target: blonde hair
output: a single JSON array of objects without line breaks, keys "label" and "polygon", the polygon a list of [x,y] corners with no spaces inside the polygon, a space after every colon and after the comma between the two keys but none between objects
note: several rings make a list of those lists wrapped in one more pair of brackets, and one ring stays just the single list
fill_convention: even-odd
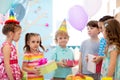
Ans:
[{"label": "blonde hair", "polygon": [[63,36],[63,35],[67,37],[69,40],[69,36],[68,33],[64,31],[58,30],[55,34],[55,41],[57,41],[57,37],[61,35]]}]

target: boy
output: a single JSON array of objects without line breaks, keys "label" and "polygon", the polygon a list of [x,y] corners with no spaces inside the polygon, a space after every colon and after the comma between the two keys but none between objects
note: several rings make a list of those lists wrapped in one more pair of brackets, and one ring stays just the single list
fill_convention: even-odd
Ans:
[{"label": "boy", "polygon": [[87,25],[88,34],[90,38],[82,42],[80,49],[81,57],[80,55],[79,64],[79,72],[85,75],[86,75],[90,76],[94,78],[94,80],[99,80],[100,79],[100,75],[96,73],[89,72],[87,69],[87,59],[86,61],[87,57],[88,54],[96,55],[98,53],[99,47],[99,41],[98,34],[100,33],[98,25],[98,22],[93,20],[91,21],[89,21]]}]

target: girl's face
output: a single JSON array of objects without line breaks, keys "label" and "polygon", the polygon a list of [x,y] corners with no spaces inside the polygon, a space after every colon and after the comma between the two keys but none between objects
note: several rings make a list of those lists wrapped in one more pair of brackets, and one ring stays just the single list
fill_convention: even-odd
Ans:
[{"label": "girl's face", "polygon": [[69,40],[67,36],[63,35],[58,35],[57,40],[58,45],[62,47],[66,47],[66,45],[68,41]]},{"label": "girl's face", "polygon": [[33,51],[37,51],[39,47],[40,41],[40,37],[38,36],[31,36],[30,39],[27,44],[30,46],[30,50]]},{"label": "girl's face", "polygon": [[99,32],[100,32],[98,28],[94,27],[92,27],[88,26],[87,29],[88,30],[88,34],[90,37],[94,37],[98,36]]},{"label": "girl's face", "polygon": [[102,32],[102,25],[105,23],[101,22],[98,22],[98,24],[100,32]]},{"label": "girl's face", "polygon": [[16,43],[19,39],[21,34],[22,29],[17,29],[13,34],[13,39]]},{"label": "girl's face", "polygon": [[106,30],[103,24],[102,29],[102,33],[104,37],[105,39],[106,37]]}]

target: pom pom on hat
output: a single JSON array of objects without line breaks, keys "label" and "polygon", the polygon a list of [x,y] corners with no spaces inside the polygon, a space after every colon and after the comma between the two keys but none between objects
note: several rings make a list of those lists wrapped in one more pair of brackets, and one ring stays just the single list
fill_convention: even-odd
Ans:
[{"label": "pom pom on hat", "polygon": [[67,32],[66,23],[66,21],[65,18],[60,26],[59,31],[62,31]]},{"label": "pom pom on hat", "polygon": [[14,14],[13,10],[10,10],[9,17],[9,19],[5,21],[5,24],[12,23],[20,24],[19,23],[19,21],[17,21],[14,15]]}]

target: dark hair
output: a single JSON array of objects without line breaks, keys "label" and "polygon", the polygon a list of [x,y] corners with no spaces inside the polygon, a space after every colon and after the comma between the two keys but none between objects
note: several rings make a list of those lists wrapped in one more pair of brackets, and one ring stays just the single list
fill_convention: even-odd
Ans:
[{"label": "dark hair", "polygon": [[[117,48],[120,53],[120,24],[117,20],[113,19],[110,19],[106,21],[105,20],[104,24],[106,35],[107,43],[107,47],[105,48],[109,47],[108,46],[112,44],[113,46],[113,44],[116,45]],[[105,52],[106,54],[107,52],[106,53],[107,50],[106,48]]]},{"label": "dark hair", "polygon": [[99,28],[98,25],[98,21],[92,20],[88,22],[87,25],[87,26]]},{"label": "dark hair", "polygon": [[103,22],[109,19],[113,19],[115,17],[108,15],[104,16],[98,20],[100,21],[98,22]]},{"label": "dark hair", "polygon": [[17,30],[15,29],[21,29],[21,26],[20,25],[13,22],[14,23],[9,23],[4,25],[2,29],[2,33],[5,35],[6,35],[10,32],[14,32],[13,33]]},{"label": "dark hair", "polygon": [[[29,41],[32,36],[41,36],[39,34],[35,33],[27,33],[25,36],[25,45],[23,49],[27,52],[30,52],[30,47],[27,42]],[[40,39],[40,44],[39,45],[43,50],[44,52],[45,50],[45,49],[42,45],[42,41]]]}]

